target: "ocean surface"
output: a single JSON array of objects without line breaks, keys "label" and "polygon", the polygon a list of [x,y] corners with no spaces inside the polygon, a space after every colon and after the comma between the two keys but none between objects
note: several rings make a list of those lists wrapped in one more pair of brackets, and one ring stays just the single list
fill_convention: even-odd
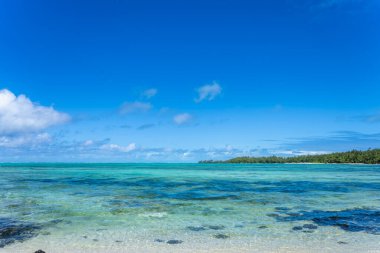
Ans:
[{"label": "ocean surface", "polygon": [[271,252],[380,252],[380,166],[375,165],[257,164],[248,165],[234,164],[0,164],[0,252],[32,253],[39,249],[47,253],[74,252]]}]

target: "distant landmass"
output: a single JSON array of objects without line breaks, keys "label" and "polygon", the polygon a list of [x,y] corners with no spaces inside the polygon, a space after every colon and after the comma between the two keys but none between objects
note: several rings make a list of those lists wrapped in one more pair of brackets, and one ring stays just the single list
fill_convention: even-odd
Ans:
[{"label": "distant landmass", "polygon": [[362,151],[354,150],[346,152],[338,152],[326,154],[316,155],[306,155],[287,157],[272,156],[264,157],[238,157],[223,161],[205,160],[199,162],[202,163],[351,163],[374,164],[380,164],[380,149],[368,149],[370,150]]}]

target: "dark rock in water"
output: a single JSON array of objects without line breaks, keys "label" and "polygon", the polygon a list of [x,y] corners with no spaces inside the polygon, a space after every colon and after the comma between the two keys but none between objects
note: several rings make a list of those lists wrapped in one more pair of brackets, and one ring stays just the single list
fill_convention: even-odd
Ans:
[{"label": "dark rock in water", "polygon": [[285,207],[275,207],[275,210],[278,211],[289,211],[292,209]]},{"label": "dark rock in water", "polygon": [[257,228],[262,229],[266,229],[268,227],[264,225],[260,226]]},{"label": "dark rock in water", "polygon": [[179,240],[169,240],[165,243],[172,244],[180,244],[184,242],[180,240]]},{"label": "dark rock in water", "polygon": [[122,243],[122,241],[120,240],[115,240],[116,243]]},{"label": "dark rock in water", "polygon": [[226,239],[230,237],[230,236],[223,234],[217,234],[213,236],[214,238],[219,239]]},{"label": "dark rock in water", "polygon": [[301,226],[294,226],[292,229],[292,230],[297,231],[303,230],[303,227]]},{"label": "dark rock in water", "polygon": [[225,226],[221,225],[212,225],[208,226],[209,229],[216,230],[221,230],[225,229]]},{"label": "dark rock in water", "polygon": [[[302,215],[301,213],[297,213],[291,212],[293,213],[287,213],[288,216],[293,217],[298,217]],[[279,214],[277,217],[281,217]]]},{"label": "dark rock in water", "polygon": [[318,228],[319,227],[313,224],[305,224],[304,223],[303,228],[310,229],[314,230]]},{"label": "dark rock in water", "polygon": [[64,221],[62,220],[64,219],[56,219],[52,220],[48,223],[53,224],[58,224]]},{"label": "dark rock in water", "polygon": [[341,244],[348,244],[348,242],[343,241],[339,241],[336,243]]},{"label": "dark rock in water", "polygon": [[269,217],[271,217],[276,218],[280,216],[279,214],[275,213],[271,213],[266,215]]},{"label": "dark rock in water", "polygon": [[27,235],[28,235],[33,231],[33,227],[29,225],[13,225],[3,228],[0,229],[0,238],[17,237],[18,237],[24,234]]},{"label": "dark rock in water", "polygon": [[113,209],[109,212],[113,215],[116,215],[123,214],[127,212],[126,209],[120,208],[116,208],[114,209]]},{"label": "dark rock in water", "polygon": [[206,230],[206,228],[202,226],[197,227],[195,226],[188,226],[187,229],[189,230],[199,232],[197,231],[202,231]]},{"label": "dark rock in water", "polygon": [[7,245],[17,242],[22,242],[35,236],[37,236],[38,232],[41,228],[41,226],[36,224],[21,222],[6,218],[0,218],[0,248],[2,248],[6,246]]},{"label": "dark rock in water", "polygon": [[46,252],[42,250],[38,250],[33,253],[44,253]]},{"label": "dark rock in water", "polygon": [[161,239],[156,239],[153,241],[158,242],[162,243],[166,241]]},{"label": "dark rock in water", "polygon": [[284,215],[276,217],[277,221],[285,222],[302,221],[311,221],[320,226],[335,226],[349,232],[365,232],[371,234],[380,235],[380,210],[364,209],[347,209],[339,211],[324,211],[320,210],[306,211],[301,211],[297,213],[290,213],[284,212]]}]

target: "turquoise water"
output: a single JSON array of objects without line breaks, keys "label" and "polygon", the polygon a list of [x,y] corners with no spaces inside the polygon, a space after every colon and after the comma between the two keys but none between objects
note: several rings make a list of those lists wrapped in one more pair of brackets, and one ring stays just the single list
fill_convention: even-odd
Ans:
[{"label": "turquoise water", "polygon": [[0,169],[0,252],[32,252],[41,248],[48,252],[144,252],[232,252],[300,252],[365,252],[380,252],[380,166],[354,165],[323,165],[291,164],[245,165],[217,164],[1,164]]}]

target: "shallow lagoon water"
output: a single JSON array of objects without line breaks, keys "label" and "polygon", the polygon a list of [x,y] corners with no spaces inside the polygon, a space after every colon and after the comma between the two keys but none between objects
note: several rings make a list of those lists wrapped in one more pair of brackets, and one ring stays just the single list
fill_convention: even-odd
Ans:
[{"label": "shallow lagoon water", "polygon": [[250,165],[232,164],[1,164],[0,169],[0,252],[33,252],[39,249],[49,252],[239,252],[380,252],[380,165],[364,165],[254,164]]}]

